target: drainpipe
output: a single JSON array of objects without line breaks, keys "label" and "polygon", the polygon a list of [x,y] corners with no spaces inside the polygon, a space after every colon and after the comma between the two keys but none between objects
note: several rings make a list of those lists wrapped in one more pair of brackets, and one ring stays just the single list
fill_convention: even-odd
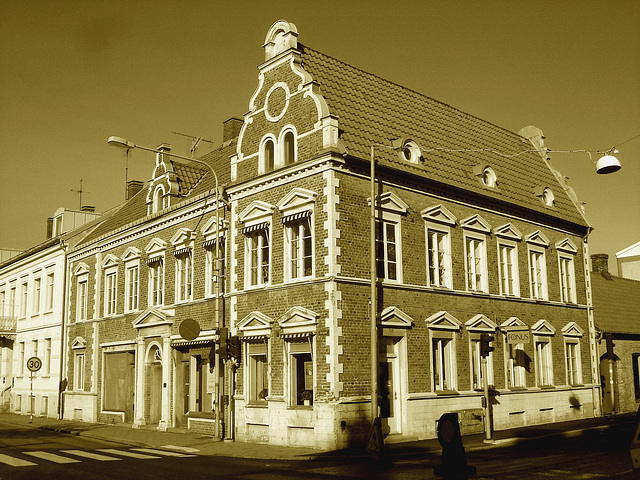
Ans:
[{"label": "drainpipe", "polygon": [[61,337],[59,371],[58,404],[58,410],[57,415],[58,419],[62,419],[64,414],[63,404],[64,400],[64,395],[63,393],[67,383],[64,380],[64,371],[66,355],[65,340],[67,309],[66,303],[68,298],[67,293],[68,288],[67,283],[69,265],[68,264],[68,245],[60,238],[60,248],[62,249],[64,257],[63,280],[62,312],[61,331]]}]

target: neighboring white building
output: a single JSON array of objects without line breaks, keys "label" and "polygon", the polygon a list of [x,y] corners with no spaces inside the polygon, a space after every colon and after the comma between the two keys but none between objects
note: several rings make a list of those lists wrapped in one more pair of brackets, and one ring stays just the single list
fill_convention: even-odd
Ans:
[{"label": "neighboring white building", "polygon": [[636,280],[640,280],[640,242],[639,242],[616,253],[618,269],[618,275],[623,278]]},{"label": "neighboring white building", "polygon": [[[60,221],[54,237],[11,258],[0,264],[0,309],[1,313],[0,338],[0,383],[3,405],[9,404],[9,410],[16,413],[53,417],[57,417],[60,393],[61,349],[62,344],[66,258],[68,247],[83,238],[99,221],[100,216],[91,212],[81,212],[59,209],[55,214],[61,218],[72,218],[74,222],[68,222],[69,231]],[[27,366],[27,360],[31,357],[38,357],[41,361],[41,368],[32,375]]]}]

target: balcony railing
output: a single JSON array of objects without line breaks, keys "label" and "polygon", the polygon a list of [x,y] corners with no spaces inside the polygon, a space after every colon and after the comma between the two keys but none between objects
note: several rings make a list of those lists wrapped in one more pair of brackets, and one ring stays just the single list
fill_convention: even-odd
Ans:
[{"label": "balcony railing", "polygon": [[15,334],[16,330],[16,316],[0,315],[0,334],[4,333],[7,334]]}]

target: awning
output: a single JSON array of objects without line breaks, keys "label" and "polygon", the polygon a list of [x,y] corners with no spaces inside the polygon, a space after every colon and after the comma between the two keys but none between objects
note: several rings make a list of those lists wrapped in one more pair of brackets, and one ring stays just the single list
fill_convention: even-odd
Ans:
[{"label": "awning", "polygon": [[282,219],[282,223],[286,223],[295,221],[302,218],[306,218],[311,216],[311,210],[307,210],[305,211],[296,213],[284,216]]},{"label": "awning", "polygon": [[268,222],[263,222],[245,227],[240,231],[244,234],[246,234],[254,231],[266,229],[269,227],[270,222],[266,221]]}]

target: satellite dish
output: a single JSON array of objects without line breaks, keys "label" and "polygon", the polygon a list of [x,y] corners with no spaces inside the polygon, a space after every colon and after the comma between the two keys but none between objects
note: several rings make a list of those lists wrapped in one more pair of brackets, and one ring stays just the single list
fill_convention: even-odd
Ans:
[{"label": "satellite dish", "polygon": [[179,328],[179,332],[181,337],[187,341],[191,341],[197,338],[200,332],[200,327],[197,321],[191,318],[187,318],[180,323]]},{"label": "satellite dish", "polygon": [[596,169],[598,174],[606,174],[615,172],[621,169],[621,165],[619,161],[615,156],[609,155],[605,155],[599,159],[596,163]]}]

